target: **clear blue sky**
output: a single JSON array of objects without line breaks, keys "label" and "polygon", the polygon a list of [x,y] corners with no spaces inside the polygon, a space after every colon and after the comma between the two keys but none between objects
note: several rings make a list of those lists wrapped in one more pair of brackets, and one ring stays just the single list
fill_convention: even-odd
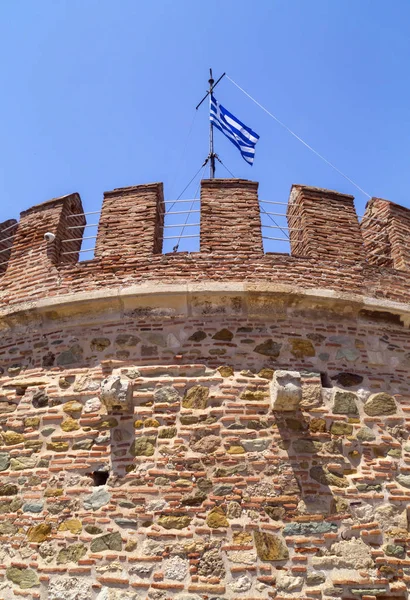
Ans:
[{"label": "clear blue sky", "polygon": [[[216,76],[224,71],[371,195],[384,197],[410,207],[410,109],[409,94],[410,34],[410,3],[406,0],[254,0],[119,0],[3,0],[0,4],[0,45],[2,82],[0,98],[1,127],[0,168],[0,221],[10,218],[34,204],[78,190],[86,210],[99,210],[104,189],[163,180],[167,199],[174,199],[200,166],[208,151],[208,121],[207,104],[198,111],[184,157],[180,160],[197,104],[207,88],[208,68],[212,66]],[[260,181],[260,198],[286,202],[292,182],[330,188],[355,195],[358,211],[362,213],[367,198],[307,150],[225,79],[217,89],[217,99],[261,135],[253,168],[248,166],[228,140],[216,131],[216,150],[235,176]],[[195,195],[195,184],[184,194],[187,199]],[[221,167],[216,175],[230,177]],[[182,247],[193,247],[188,239]]]}]

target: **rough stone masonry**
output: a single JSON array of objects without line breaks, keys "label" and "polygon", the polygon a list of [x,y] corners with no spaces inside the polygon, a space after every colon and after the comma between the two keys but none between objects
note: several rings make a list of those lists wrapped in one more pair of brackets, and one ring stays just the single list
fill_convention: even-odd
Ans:
[{"label": "rough stone masonry", "polygon": [[[360,226],[350,196],[303,186],[292,187],[288,213],[289,224],[300,234],[291,241],[291,255],[263,255],[256,183],[239,180],[215,180],[202,182],[201,251],[192,255],[162,255],[163,207],[162,187],[155,183],[106,193],[94,260],[79,263],[75,251],[68,262],[62,253],[71,217],[83,211],[77,193],[34,207],[0,229],[12,228],[14,239],[6,247],[7,265],[0,277],[0,599],[101,600],[254,600],[407,599],[410,586],[410,355],[409,210],[384,200],[372,199]],[[50,247],[43,240],[44,231],[53,231],[57,238]],[[81,229],[86,224],[80,215],[75,221]]]}]

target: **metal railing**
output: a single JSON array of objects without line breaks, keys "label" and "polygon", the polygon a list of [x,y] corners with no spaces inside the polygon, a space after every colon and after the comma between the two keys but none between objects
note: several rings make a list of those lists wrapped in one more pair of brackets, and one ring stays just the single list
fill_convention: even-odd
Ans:
[{"label": "metal railing", "polygon": [[[200,208],[193,208],[194,204],[200,202],[200,199],[178,199],[177,201],[165,200],[164,205],[170,205],[171,209],[160,214],[165,217],[163,241],[180,239],[200,240],[200,233],[184,234],[185,228],[200,227],[200,222],[188,223],[190,214],[200,214]],[[261,216],[262,240],[269,242],[278,242],[287,244],[290,252],[290,234],[294,243],[304,241],[293,234],[304,230],[300,227],[290,227],[287,222],[287,214],[265,210],[262,205],[288,206],[288,203],[268,200],[260,200]],[[379,218],[366,215],[359,215],[357,219],[367,218],[382,226],[381,230],[372,234],[372,241],[382,244],[384,242],[377,242],[381,237],[386,235],[385,222]],[[84,237],[76,237],[62,240],[63,244],[93,240],[97,240],[97,233],[93,235],[88,235]],[[72,225],[66,228],[75,234],[75,230],[83,230],[98,227],[99,223],[86,223],[79,225]],[[61,255],[85,254],[94,252],[95,246],[91,248],[81,248],[77,250],[64,250]],[[68,215],[69,219],[101,214],[101,210]],[[173,215],[188,215],[185,223],[176,223],[168,222],[168,216],[172,219]],[[386,260],[392,260],[388,254],[375,254],[370,249],[366,250],[372,258],[382,258]],[[191,207],[185,210],[172,210],[175,205],[191,203]],[[268,236],[269,230],[281,230],[285,237]],[[166,235],[168,230],[181,228],[180,234]],[[314,229],[327,229],[330,224],[315,224]],[[2,230],[1,234],[17,227],[18,223],[15,223]],[[14,234],[0,240],[0,243],[14,240]],[[0,255],[11,251],[11,248],[0,249]],[[285,220],[285,224],[278,223],[273,217]],[[6,265],[8,261],[0,263],[0,267]],[[265,244],[265,252],[270,251]],[[266,218],[270,219],[272,223],[267,223]],[[192,252],[192,247],[187,249]]]}]

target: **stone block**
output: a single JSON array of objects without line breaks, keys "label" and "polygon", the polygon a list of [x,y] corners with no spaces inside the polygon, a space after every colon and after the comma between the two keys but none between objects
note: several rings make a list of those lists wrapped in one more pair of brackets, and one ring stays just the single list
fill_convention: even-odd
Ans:
[{"label": "stone block", "polygon": [[291,371],[276,371],[271,386],[271,395],[272,409],[275,411],[295,411],[299,408],[302,397],[301,377],[299,372]]},{"label": "stone block", "polygon": [[110,411],[114,410],[118,411],[129,412],[132,406],[132,384],[129,380],[121,379],[119,375],[114,375],[103,380],[101,386],[101,400],[109,412]]}]

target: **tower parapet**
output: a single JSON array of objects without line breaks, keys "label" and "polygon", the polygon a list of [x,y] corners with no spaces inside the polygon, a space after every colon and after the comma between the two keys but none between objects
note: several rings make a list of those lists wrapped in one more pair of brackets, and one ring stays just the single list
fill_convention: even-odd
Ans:
[{"label": "tower parapet", "polygon": [[[354,295],[357,302],[361,297],[383,298],[404,303],[410,302],[410,280],[405,274],[410,268],[409,247],[410,210],[379,198],[369,201],[361,226],[353,205],[353,197],[328,190],[298,185],[292,187],[287,212],[291,254],[263,253],[261,223],[256,183],[244,180],[204,180],[201,187],[200,252],[162,254],[165,209],[162,184],[158,183],[116,189],[105,193],[93,259],[79,262],[79,252],[86,223],[78,193],[54,199],[24,211],[17,226],[11,231],[15,234],[4,242],[7,246],[0,272],[0,305],[15,306],[23,302],[75,294],[82,290],[94,291],[147,282],[169,283],[197,281],[267,283],[292,289],[323,289],[325,297],[332,293]],[[56,236],[51,244],[43,239],[47,230]]]}]

